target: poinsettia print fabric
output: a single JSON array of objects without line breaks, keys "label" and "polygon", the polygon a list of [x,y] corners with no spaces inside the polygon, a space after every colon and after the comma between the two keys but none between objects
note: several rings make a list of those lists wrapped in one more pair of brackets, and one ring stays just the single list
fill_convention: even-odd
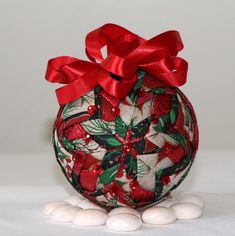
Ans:
[{"label": "poinsettia print fabric", "polygon": [[193,162],[198,146],[198,127],[192,105],[179,89],[167,86],[140,70],[138,74],[138,81],[125,99],[120,100],[110,95],[98,86],[93,90],[76,100],[61,107],[54,125],[53,140],[56,158],[68,180],[76,190],[92,201],[108,209],[120,206],[126,206],[137,208],[153,204],[168,194],[180,184],[187,174]]}]

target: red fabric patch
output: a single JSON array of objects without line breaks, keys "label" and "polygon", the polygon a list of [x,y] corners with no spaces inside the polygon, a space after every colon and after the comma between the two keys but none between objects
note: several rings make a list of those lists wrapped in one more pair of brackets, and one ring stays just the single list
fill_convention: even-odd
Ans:
[{"label": "red fabric patch", "polygon": [[102,119],[105,121],[114,121],[116,117],[117,116],[115,112],[112,112],[113,107],[114,108],[107,100],[102,97],[101,98],[101,105]]},{"label": "red fabric patch", "polygon": [[163,147],[161,152],[159,154],[158,162],[160,161],[167,156],[171,161],[175,164],[179,163],[181,160],[185,155],[185,151],[182,147],[181,145],[172,145],[168,143],[165,143]]},{"label": "red fabric patch", "polygon": [[127,194],[119,184],[115,181],[114,182],[107,185],[103,188],[104,193],[107,195],[108,192],[111,196],[115,197],[119,202],[120,202],[124,204],[129,205],[129,198]]},{"label": "red fabric patch", "polygon": [[156,148],[158,147],[153,143],[148,140],[149,139],[145,139],[145,148],[144,153],[147,153],[152,151]]},{"label": "red fabric patch", "polygon": [[143,85],[148,88],[164,87],[166,87],[166,84],[163,82],[147,74],[146,74],[143,81]]},{"label": "red fabric patch", "polygon": [[98,176],[98,174],[91,171],[86,170],[82,170],[80,173],[80,183],[81,187],[87,190],[92,192],[96,191],[96,184]]},{"label": "red fabric patch", "polygon": [[98,174],[102,174],[104,172],[99,163],[97,163],[93,164],[90,168],[90,170],[94,173]]},{"label": "red fabric patch", "polygon": [[167,95],[159,95],[154,97],[154,103],[152,113],[153,114],[160,116],[167,114],[171,111],[172,107],[172,103],[171,96]]},{"label": "red fabric patch", "polygon": [[84,114],[80,116],[75,118],[70,119],[67,121],[63,120],[62,118],[58,119],[59,120],[55,122],[55,126],[53,126],[57,129],[58,137],[60,137],[63,132],[64,129],[75,124],[80,123],[87,120],[90,117],[89,114]]},{"label": "red fabric patch", "polygon": [[80,173],[84,160],[85,159],[81,156],[80,155],[76,155],[73,167],[73,172],[78,175]]},{"label": "red fabric patch", "polygon": [[100,163],[100,161],[95,158],[91,155],[89,154],[84,154],[83,152],[84,160],[83,169],[87,170],[93,165],[97,163]]},{"label": "red fabric patch", "polygon": [[140,187],[138,182],[136,181],[132,181],[130,184],[131,190],[129,194],[132,200],[133,199],[134,201],[141,202],[145,202],[151,200],[154,196],[154,192],[152,192],[145,190]]},{"label": "red fabric patch", "polygon": [[100,93],[104,99],[110,103],[113,107],[118,107],[120,103],[120,100],[117,98],[116,98],[105,91],[103,89]]},{"label": "red fabric patch", "polygon": [[67,139],[71,141],[72,140],[83,138],[87,133],[80,124],[76,123],[76,124],[70,126],[65,129],[64,130],[64,135]]},{"label": "red fabric patch", "polygon": [[152,93],[145,93],[145,95],[141,97],[140,96],[137,100],[137,105],[139,106],[143,104],[152,99],[153,95]]}]

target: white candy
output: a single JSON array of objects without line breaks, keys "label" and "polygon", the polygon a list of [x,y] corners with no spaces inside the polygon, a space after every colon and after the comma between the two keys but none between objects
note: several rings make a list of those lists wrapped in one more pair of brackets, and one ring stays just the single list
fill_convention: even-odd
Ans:
[{"label": "white candy", "polygon": [[71,222],[76,212],[77,213],[78,211],[82,211],[81,208],[80,208],[73,206],[63,206],[65,207],[60,207],[53,210],[50,215],[50,218],[55,221],[60,222],[66,223],[67,222]]},{"label": "white candy", "polygon": [[126,232],[138,230],[142,225],[142,221],[148,224],[157,225],[173,223],[176,219],[183,220],[189,220],[199,218],[202,214],[202,208],[204,208],[205,204],[204,200],[200,196],[193,194],[182,194],[177,199],[172,197],[167,197],[162,201],[143,211],[142,215],[136,210],[129,207],[119,207],[112,210],[107,215],[106,210],[92,202],[78,195],[74,195],[67,198],[63,201],[59,201],[46,204],[43,208],[43,213],[48,216],[53,220],[59,222],[71,222],[77,226],[86,227],[98,226],[106,224],[107,228],[113,231]]},{"label": "white candy", "polygon": [[93,203],[88,200],[84,200],[80,201],[77,205],[77,206],[82,208],[83,209],[96,209],[101,211],[106,212],[106,210],[97,205]]},{"label": "white candy", "polygon": [[175,221],[176,219],[176,217],[173,210],[170,208],[165,207],[161,206],[151,207],[147,209],[143,212],[142,217],[143,222],[147,223],[148,224],[156,224],[154,225],[163,224],[169,224]]},{"label": "white candy", "polygon": [[138,230],[142,226],[142,222],[140,218],[132,214],[128,214],[125,213],[121,214],[116,214],[109,217],[108,218],[106,222],[106,227],[111,230],[114,231],[120,231],[125,232]]},{"label": "white candy", "polygon": [[78,211],[74,216],[72,221],[74,225],[86,227],[97,226],[105,224],[107,218],[107,214],[102,211],[95,209],[87,209],[79,211]]},{"label": "white candy", "polygon": [[199,196],[194,194],[184,194],[180,196],[179,195],[178,202],[181,203],[195,203],[193,204],[200,206],[198,207],[203,208],[205,207],[205,203],[202,197]]},{"label": "white candy", "polygon": [[192,203],[177,203],[173,205],[172,204],[171,208],[174,212],[176,216],[177,219],[183,220],[187,220],[199,218],[202,214],[202,209],[198,206]]},{"label": "white candy", "polygon": [[134,215],[140,218],[141,218],[140,213],[137,211],[129,207],[119,207],[117,208],[116,208],[112,210],[108,213],[108,217],[113,216],[111,215],[121,214],[125,213]]},{"label": "white candy", "polygon": [[50,215],[53,210],[60,207],[69,206],[69,204],[65,202],[59,201],[57,202],[53,202],[49,203],[44,206],[42,211],[43,211],[44,214],[48,216],[49,215]]},{"label": "white candy", "polygon": [[74,206],[76,206],[84,199],[75,195],[74,195],[72,196],[71,196],[65,199],[64,201]]}]

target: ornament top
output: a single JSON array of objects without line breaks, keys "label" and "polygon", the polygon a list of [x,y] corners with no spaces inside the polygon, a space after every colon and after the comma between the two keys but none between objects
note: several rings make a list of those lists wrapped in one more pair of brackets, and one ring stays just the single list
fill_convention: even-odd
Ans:
[{"label": "ornament top", "polygon": [[[111,24],[105,24],[105,25],[89,33],[86,37],[86,53],[91,62],[82,60],[68,56],[62,56],[49,60],[46,73],[46,78],[49,82],[56,83],[67,84],[55,91],[60,105],[63,105],[73,101],[85,94],[99,85],[107,92],[114,97],[121,99],[126,97],[138,79],[136,73],[139,70],[144,71],[161,81],[165,84],[171,86],[178,87],[184,84],[186,80],[188,65],[185,60],[177,56],[178,52],[183,49],[183,44],[179,32],[175,31],[168,31],[147,40],[117,25]],[[103,58],[101,50],[105,45],[107,48],[107,57]]]}]

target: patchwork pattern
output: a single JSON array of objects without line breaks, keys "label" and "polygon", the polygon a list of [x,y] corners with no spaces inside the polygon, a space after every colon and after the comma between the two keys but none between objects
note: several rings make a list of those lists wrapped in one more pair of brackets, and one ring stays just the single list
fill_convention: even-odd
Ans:
[{"label": "patchwork pattern", "polygon": [[154,83],[155,78],[140,71],[138,75],[138,81],[125,99],[119,100],[107,93],[99,86],[75,101],[62,106],[58,113],[53,132],[53,140],[56,157],[64,173],[68,180],[76,190],[92,201],[108,209],[120,206],[126,206],[137,208],[153,204],[168,194],[180,184],[187,174],[193,162],[198,146],[198,128],[193,108],[188,100],[179,89],[165,86],[157,87]]}]

